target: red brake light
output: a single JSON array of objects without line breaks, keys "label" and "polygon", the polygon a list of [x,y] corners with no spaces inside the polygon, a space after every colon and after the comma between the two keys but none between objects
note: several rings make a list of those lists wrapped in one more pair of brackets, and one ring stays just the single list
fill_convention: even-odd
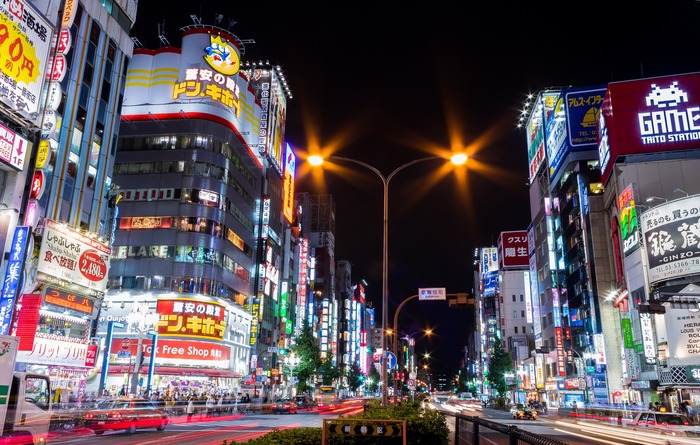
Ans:
[{"label": "red brake light", "polygon": [[95,417],[94,414],[90,413],[88,413],[84,416],[88,419],[91,419]]},{"label": "red brake light", "polygon": [[688,426],[690,424],[686,421],[684,421],[683,425],[686,426]]},{"label": "red brake light", "polygon": [[110,418],[115,419],[121,419],[122,417],[123,416],[119,413],[112,413],[111,415],[110,413]]}]

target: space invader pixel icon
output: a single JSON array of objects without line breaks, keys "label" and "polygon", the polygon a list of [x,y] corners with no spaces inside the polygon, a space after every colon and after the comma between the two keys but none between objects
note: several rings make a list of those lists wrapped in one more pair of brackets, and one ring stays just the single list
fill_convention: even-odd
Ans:
[{"label": "space invader pixel icon", "polygon": [[683,103],[689,102],[687,93],[678,87],[678,82],[674,81],[668,88],[660,88],[656,83],[651,84],[652,90],[646,98],[646,105],[649,106],[656,105],[658,108],[675,107]]}]

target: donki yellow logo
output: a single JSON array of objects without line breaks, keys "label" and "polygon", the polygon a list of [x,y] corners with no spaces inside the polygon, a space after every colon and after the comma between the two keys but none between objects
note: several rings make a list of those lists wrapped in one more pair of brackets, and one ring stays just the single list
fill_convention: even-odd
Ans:
[{"label": "donki yellow logo", "polygon": [[219,73],[230,76],[235,74],[239,71],[240,63],[239,55],[237,49],[228,42],[224,40],[219,36],[210,36],[210,45],[205,48],[206,54],[203,56],[209,66]]}]

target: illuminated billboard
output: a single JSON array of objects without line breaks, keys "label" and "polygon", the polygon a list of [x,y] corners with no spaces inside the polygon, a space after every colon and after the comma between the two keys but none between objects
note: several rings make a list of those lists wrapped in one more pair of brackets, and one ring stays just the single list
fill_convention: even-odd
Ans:
[{"label": "illuminated billboard", "polygon": [[539,93],[526,127],[528,154],[529,176],[529,182],[532,183],[537,173],[544,162],[546,157],[545,148],[545,131],[546,123],[549,119],[559,97],[560,91],[547,91]]},{"label": "illuminated billboard", "polygon": [[631,81],[610,83],[605,96],[598,125],[599,132],[598,153],[601,169],[603,184],[607,183],[617,158],[624,155],[653,153],[696,149],[700,148],[700,74],[695,73]]},{"label": "illuminated billboard", "polygon": [[260,164],[260,155],[251,148],[258,146],[261,121],[261,106],[258,102],[245,74],[240,71],[240,50],[238,40],[219,28],[203,25],[196,27],[187,27],[182,33],[182,48],[167,47],[154,50],[139,48],[135,50],[127,70],[122,115],[123,121],[146,120],[184,119],[199,118],[218,122],[231,128],[246,146],[252,158]]},{"label": "illuminated billboard", "polygon": [[108,245],[74,230],[63,224],[52,220],[46,220],[44,234],[41,245],[37,273],[37,279],[42,282],[57,285],[64,288],[73,288],[77,286],[86,294],[99,297],[103,296],[106,290],[111,249]]},{"label": "illuminated billboard", "polygon": [[2,74],[0,78],[0,100],[12,109],[33,120],[41,108],[42,91],[49,65],[51,43],[53,28],[49,21],[32,6],[32,2],[24,0],[14,0],[10,2],[4,1],[0,4],[0,70]]},{"label": "illuminated billboard", "polygon": [[633,186],[629,184],[618,197],[619,222],[621,231],[621,238],[623,253],[626,255],[635,249],[640,245],[640,240],[638,222],[637,208],[635,202]]},{"label": "illuminated billboard", "polygon": [[498,272],[498,253],[496,247],[491,247],[487,248],[481,248],[481,272],[482,278],[492,272]]},{"label": "illuminated billboard", "polygon": [[700,226],[698,221],[700,213],[700,195],[682,198],[659,205],[648,210],[641,215],[641,225],[643,241],[648,261],[648,276],[649,284],[654,284],[661,281],[700,274],[700,243],[697,236]]},{"label": "illuminated billboard", "polygon": [[[604,86],[599,87],[571,88],[563,90],[555,105],[552,116],[547,123],[546,132],[546,154],[550,177],[554,177],[563,165],[563,163],[572,152],[591,151],[591,158],[595,157],[598,142],[597,127],[601,107],[606,90]],[[557,184],[552,183],[552,188]]]},{"label": "illuminated billboard", "polygon": [[515,231],[501,232],[498,241],[498,255],[499,269],[522,268],[527,268],[529,264],[528,238],[526,229],[522,231]]},{"label": "illuminated billboard", "polygon": [[159,298],[157,304],[157,313],[161,316],[156,328],[159,335],[166,337],[187,337],[199,339],[223,340],[226,329],[225,307],[214,301],[182,297],[184,298]]},{"label": "illuminated billboard", "polygon": [[289,223],[293,223],[294,216],[293,212],[294,208],[295,178],[295,173],[296,157],[290,145],[286,143],[283,183],[283,201],[282,212],[285,218]]},{"label": "illuminated billboard", "polygon": [[278,173],[282,174],[284,155],[284,134],[286,115],[286,100],[284,88],[280,76],[275,69],[257,67],[249,73],[251,86],[255,92],[255,98],[261,105],[260,123],[257,146],[259,155],[267,158]]}]

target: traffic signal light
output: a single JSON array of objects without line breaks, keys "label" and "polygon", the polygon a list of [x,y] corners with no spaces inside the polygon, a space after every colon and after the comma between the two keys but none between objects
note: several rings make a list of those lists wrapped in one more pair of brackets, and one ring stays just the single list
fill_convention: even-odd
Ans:
[{"label": "traffic signal light", "polygon": [[279,348],[278,350],[278,354],[282,356],[286,356],[288,352],[289,351],[285,348]]}]

